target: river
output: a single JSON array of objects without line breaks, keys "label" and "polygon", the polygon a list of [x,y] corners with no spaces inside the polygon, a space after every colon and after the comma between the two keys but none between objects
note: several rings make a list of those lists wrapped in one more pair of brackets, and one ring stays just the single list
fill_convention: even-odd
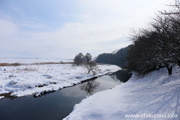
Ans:
[{"label": "river", "polygon": [[124,71],[122,70],[117,72],[112,75],[107,75],[97,78],[93,80],[82,83],[78,85],[72,86],[74,87],[64,88],[64,89],[35,98],[34,96],[29,96],[17,98],[8,98],[0,100],[0,120],[60,120],[65,117],[72,112],[74,105],[80,103],[82,99],[101,91],[113,88],[117,85],[121,84],[129,79],[130,76]]}]

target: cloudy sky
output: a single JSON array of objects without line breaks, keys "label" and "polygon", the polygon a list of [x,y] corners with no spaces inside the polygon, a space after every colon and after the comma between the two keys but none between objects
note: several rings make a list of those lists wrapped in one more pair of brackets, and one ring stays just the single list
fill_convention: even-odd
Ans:
[{"label": "cloudy sky", "polygon": [[107,52],[111,52],[131,44],[130,37],[133,30],[137,30],[140,28],[147,27],[148,24],[156,14],[158,10],[162,10],[166,8],[168,4],[173,3],[174,0],[0,0],[0,57],[29,57],[52,58],[73,58],[77,53],[81,52],[85,54],[88,52],[95,56],[101,53]]}]

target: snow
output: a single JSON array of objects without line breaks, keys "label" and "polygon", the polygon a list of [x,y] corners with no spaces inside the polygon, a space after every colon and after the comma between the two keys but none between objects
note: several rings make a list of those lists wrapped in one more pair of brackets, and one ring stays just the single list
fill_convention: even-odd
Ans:
[{"label": "snow", "polygon": [[[180,118],[180,107],[180,70],[177,66],[172,73],[175,73],[171,76],[168,76],[166,68],[159,71],[155,71],[151,73],[144,77],[137,77],[137,75],[133,74],[129,81],[116,87],[112,89],[97,93],[85,99],[79,104],[75,105],[73,112],[62,120],[131,120],[135,119],[142,120],[156,120],[154,119],[163,120],[179,120]],[[132,118],[135,116],[137,118]],[[131,115],[130,117],[129,119],[129,115]]]},{"label": "snow", "polygon": [[0,99],[3,99],[4,97],[5,96],[0,96]]},{"label": "snow", "polygon": [[19,58],[13,57],[15,58],[11,57],[13,58],[9,57],[3,57],[5,58],[1,57],[0,59],[0,63],[24,63],[22,64],[26,63],[30,63],[29,64],[33,63],[48,62],[61,62],[59,61],[68,62],[73,62],[73,59],[64,59],[60,58],[62,59],[58,58],[52,58],[54,59],[46,58]]},{"label": "snow", "polygon": [[[71,64],[47,64],[35,65],[25,64],[27,65],[15,66],[1,66],[0,69],[0,95],[6,94],[7,93],[11,93],[11,96],[19,97],[23,96],[32,95],[38,96],[46,92],[49,92],[54,91],[80,83],[83,81],[94,77],[103,75],[109,73],[114,72],[120,69],[118,66],[110,65],[97,65],[96,76],[91,73],[87,74],[87,70],[86,68],[82,66],[78,66]],[[31,61],[25,59],[24,61]]]}]

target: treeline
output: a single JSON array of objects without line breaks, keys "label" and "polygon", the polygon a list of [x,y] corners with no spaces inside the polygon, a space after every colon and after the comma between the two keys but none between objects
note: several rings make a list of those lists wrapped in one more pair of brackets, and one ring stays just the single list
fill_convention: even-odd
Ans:
[{"label": "treeline", "polygon": [[105,53],[98,55],[98,57],[96,59],[96,63],[111,64],[117,65],[123,68],[123,67],[127,66],[127,57],[128,51],[131,47],[131,45],[128,46],[119,50],[115,53]]},{"label": "treeline", "polygon": [[134,35],[133,37],[134,43],[129,51],[128,56],[128,68],[140,74],[140,75],[144,75],[152,71],[157,70],[158,70],[163,67],[167,68],[168,74],[171,75],[174,66],[179,65],[180,67],[180,8],[179,10],[180,5],[178,1],[175,5],[172,5],[173,8],[174,9],[168,12],[166,11],[160,12],[160,13],[153,21],[148,29],[141,29],[139,33]]}]

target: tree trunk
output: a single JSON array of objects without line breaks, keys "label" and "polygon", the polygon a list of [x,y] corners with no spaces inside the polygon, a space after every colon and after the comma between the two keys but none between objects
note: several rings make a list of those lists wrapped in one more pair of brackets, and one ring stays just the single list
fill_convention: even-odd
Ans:
[{"label": "tree trunk", "polygon": [[180,60],[178,60],[177,63],[180,68]]},{"label": "tree trunk", "polygon": [[169,66],[171,67],[167,66],[168,74],[171,75],[172,75],[172,70],[173,66]]}]

